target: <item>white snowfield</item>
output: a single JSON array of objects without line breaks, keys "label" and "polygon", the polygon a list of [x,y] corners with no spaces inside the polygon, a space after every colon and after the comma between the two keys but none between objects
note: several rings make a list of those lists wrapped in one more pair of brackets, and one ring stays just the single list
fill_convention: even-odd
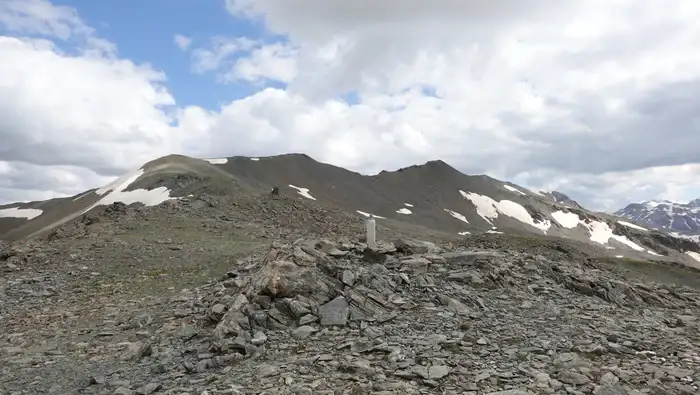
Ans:
[{"label": "white snowfield", "polygon": [[311,195],[310,196],[309,189],[307,188],[303,188],[299,187],[289,184],[289,187],[297,190],[298,194],[299,194],[304,197],[312,200],[316,200],[316,198]]},{"label": "white snowfield", "polygon": [[22,208],[14,207],[10,208],[0,209],[0,218],[23,218],[29,220],[33,219],[41,215],[43,211],[39,209],[27,208]]},{"label": "white snowfield", "polygon": [[581,221],[578,215],[570,212],[557,211],[551,213],[552,218],[557,222],[563,227],[568,229],[572,229],[577,227]]},{"label": "white snowfield", "polygon": [[387,219],[384,217],[369,213],[358,210],[356,210],[356,212],[366,217],[370,217],[371,216],[374,218],[383,219]]},{"label": "white snowfield", "polygon": [[637,251],[644,251],[653,255],[660,255],[652,250],[646,250],[642,247],[638,245],[625,236],[619,235],[615,235],[609,225],[605,222],[593,221],[587,223],[579,218],[577,214],[569,212],[569,213],[558,211],[551,214],[553,219],[563,227],[569,229],[575,228],[579,225],[586,229],[590,232],[590,240],[603,245],[607,244],[611,238]]},{"label": "white snowfield", "polygon": [[396,211],[396,212],[400,214],[404,214],[407,215],[412,214],[412,211],[407,208],[402,208]]},{"label": "white snowfield", "polygon": [[143,168],[138,170],[125,174],[109,184],[96,190],[95,193],[103,197],[82,212],[83,213],[87,212],[95,207],[103,205],[109,205],[118,202],[126,204],[141,203],[147,206],[155,206],[173,198],[170,195],[170,191],[165,187],[158,187],[150,190],[146,189],[138,189],[130,191],[125,191],[128,187],[139,179],[144,173]]},{"label": "white snowfield", "polygon": [[635,229],[644,231],[648,231],[649,230],[638,225],[624,221],[622,221],[618,220],[617,222],[622,225],[625,226]]},{"label": "white snowfield", "polygon": [[444,209],[444,211],[448,212],[451,216],[455,218],[468,224],[469,224],[469,222],[464,215],[454,211],[448,209]]},{"label": "white snowfield", "polygon": [[547,220],[540,222],[535,222],[526,209],[521,205],[515,202],[508,200],[497,201],[487,196],[477,194],[472,192],[468,193],[461,190],[459,192],[475,206],[478,214],[486,221],[493,225],[493,221],[501,214],[513,218],[531,226],[541,230],[545,233],[551,227],[551,222]]},{"label": "white snowfield", "polygon": [[206,161],[210,163],[210,164],[219,165],[227,164],[228,163],[228,159],[226,158],[213,158],[209,159],[203,159]]},{"label": "white snowfield", "polygon": [[506,184],[503,184],[504,188],[512,192],[514,192],[521,195],[526,196],[527,194],[521,191],[516,188]]},{"label": "white snowfield", "polygon": [[681,234],[677,232],[669,232],[668,234],[673,237],[677,238],[691,240],[700,243],[700,235],[687,235]]},{"label": "white snowfield", "polygon": [[413,204],[405,203],[404,204],[405,206],[410,207],[414,207]]},{"label": "white snowfield", "polygon": [[250,158],[250,160],[255,161],[259,161],[259,158],[253,157],[254,158]]},{"label": "white snowfield", "polygon": [[700,253],[695,252],[691,251],[687,251],[686,254],[690,256],[699,262],[700,262]]}]

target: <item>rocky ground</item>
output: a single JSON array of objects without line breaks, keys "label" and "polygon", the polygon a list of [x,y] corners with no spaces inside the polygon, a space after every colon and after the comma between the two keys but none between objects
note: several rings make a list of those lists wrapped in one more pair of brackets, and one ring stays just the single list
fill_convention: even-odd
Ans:
[{"label": "rocky ground", "polygon": [[654,394],[697,394],[700,383],[700,296],[690,271],[656,281],[647,267],[625,270],[597,260],[569,244],[545,243],[530,248],[497,235],[469,237],[458,243],[416,230],[382,231],[382,241],[371,249],[361,241],[361,219],[284,199],[262,199],[229,203],[208,198],[181,201],[155,208],[137,209],[114,205],[36,241],[0,245],[0,394],[471,394],[475,395],[570,394],[625,395]]}]

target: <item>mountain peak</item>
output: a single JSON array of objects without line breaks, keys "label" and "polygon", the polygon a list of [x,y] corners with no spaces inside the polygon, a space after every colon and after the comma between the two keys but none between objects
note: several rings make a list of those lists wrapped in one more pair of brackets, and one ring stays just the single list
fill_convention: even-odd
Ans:
[{"label": "mountain peak", "polygon": [[700,207],[700,198],[696,198],[696,199],[690,201],[687,205],[691,207]]},{"label": "mountain peak", "polygon": [[652,200],[635,203],[630,204],[614,213],[615,215],[632,220],[636,222],[651,228],[681,233],[687,235],[696,235],[700,234],[700,197],[685,204],[674,202],[667,200]]},{"label": "mountain peak", "polygon": [[557,191],[552,191],[548,193],[557,203],[574,208],[583,209],[583,207],[577,202],[564,193]]},{"label": "mountain peak", "polygon": [[[460,235],[499,232],[526,232],[581,239],[582,232],[591,232],[583,241],[606,245],[610,240],[629,245],[636,251],[644,251],[641,247],[613,232],[603,218],[584,213],[587,223],[577,213],[587,211],[564,193],[531,191],[515,184],[495,179],[485,175],[470,176],[462,173],[444,161],[437,159],[395,171],[369,176],[318,161],[301,152],[258,158],[239,156],[225,158],[199,159],[176,155],[165,156],[149,162],[136,171],[129,172],[108,185],[77,196],[32,204],[16,204],[0,208],[0,215],[11,219],[0,220],[0,229],[9,240],[34,235],[71,220],[96,208],[116,203],[155,206],[166,201],[186,205],[189,199],[206,195],[229,201],[237,199],[255,204],[268,201],[260,198],[274,191],[285,199],[299,199],[333,208],[354,216],[368,216],[400,222],[402,227],[415,227]],[[656,211],[662,216],[675,211],[659,204]],[[700,214],[700,208],[684,205],[686,212]],[[650,211],[652,206],[637,205],[635,210]]]}]

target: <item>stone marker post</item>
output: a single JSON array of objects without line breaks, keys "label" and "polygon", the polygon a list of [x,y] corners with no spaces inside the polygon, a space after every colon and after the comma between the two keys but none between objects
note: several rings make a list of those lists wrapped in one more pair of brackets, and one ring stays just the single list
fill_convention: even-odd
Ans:
[{"label": "stone marker post", "polygon": [[371,247],[375,246],[376,240],[376,223],[374,217],[370,214],[369,218],[366,221],[366,237],[367,245]]}]

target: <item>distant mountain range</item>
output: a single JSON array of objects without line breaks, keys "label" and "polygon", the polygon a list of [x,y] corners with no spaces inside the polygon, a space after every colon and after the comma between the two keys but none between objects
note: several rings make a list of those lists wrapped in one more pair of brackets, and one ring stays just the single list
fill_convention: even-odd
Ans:
[{"label": "distant mountain range", "polygon": [[[439,159],[393,171],[383,171],[371,177],[317,161],[304,154],[287,154],[260,158],[241,157],[202,159],[173,155],[156,159],[104,186],[75,196],[44,201],[0,206],[0,239],[13,240],[41,236],[71,221],[79,221],[86,213],[118,203],[152,206],[179,199],[196,199],[201,196],[212,195],[233,201],[268,195],[275,186],[280,194],[298,199],[300,203],[331,208],[357,217],[360,225],[363,218],[373,215],[384,226],[406,226],[440,232],[456,238],[487,234],[538,235],[574,239],[598,247],[616,257],[634,257],[642,259],[659,259],[664,256],[698,265],[700,261],[700,246],[696,243],[669,235],[665,232],[656,232],[607,214],[588,211],[563,193],[537,191],[482,175],[466,175]],[[646,225],[646,218],[665,218],[666,212],[681,213],[680,208],[649,203],[635,206],[626,217]],[[660,223],[659,229],[697,230],[700,224],[692,214],[700,211],[700,200],[683,206],[684,217]],[[335,220],[329,216],[326,221]]]},{"label": "distant mountain range", "polygon": [[663,200],[654,200],[630,204],[613,214],[633,221],[638,224],[654,229],[665,231],[678,236],[690,237],[696,239],[700,238],[695,236],[700,236],[700,197],[684,204]]}]

